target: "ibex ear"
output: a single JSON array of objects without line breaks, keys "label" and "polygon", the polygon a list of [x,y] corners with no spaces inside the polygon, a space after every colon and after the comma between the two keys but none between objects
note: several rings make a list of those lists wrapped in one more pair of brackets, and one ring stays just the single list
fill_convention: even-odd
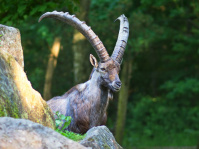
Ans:
[{"label": "ibex ear", "polygon": [[90,61],[92,65],[96,68],[98,67],[98,63],[95,57],[91,54],[90,55]]}]

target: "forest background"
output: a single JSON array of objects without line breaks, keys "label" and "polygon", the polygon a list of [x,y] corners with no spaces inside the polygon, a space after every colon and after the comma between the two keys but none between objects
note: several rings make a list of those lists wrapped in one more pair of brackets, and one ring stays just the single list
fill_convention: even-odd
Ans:
[{"label": "forest background", "polygon": [[76,0],[67,0],[63,1],[55,0],[0,0],[0,23],[6,25],[15,27],[20,30],[25,62],[25,71],[34,88],[41,93],[46,100],[52,97],[64,94],[67,91],[73,86],[87,80],[92,69],[89,60],[89,54],[91,53],[97,57],[94,50],[86,39],[70,26],[54,19],[46,19],[38,23],[39,16],[48,11],[67,11],[71,14],[75,14],[80,20],[84,20],[94,31],[102,41],[110,54],[112,53],[116,42],[119,29],[119,21],[113,21],[123,13],[128,17],[130,25],[130,34],[121,69],[120,77],[123,83],[120,93],[115,94],[116,99],[110,102],[108,113],[108,121],[107,126],[114,134],[118,142],[126,148],[137,147],[168,146],[196,146],[199,141],[199,1],[195,0],[84,0],[80,1]]}]

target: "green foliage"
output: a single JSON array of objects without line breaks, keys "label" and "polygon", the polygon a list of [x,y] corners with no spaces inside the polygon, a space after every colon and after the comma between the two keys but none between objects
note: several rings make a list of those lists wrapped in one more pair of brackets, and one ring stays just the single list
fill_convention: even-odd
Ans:
[{"label": "green foliage", "polygon": [[[195,78],[186,78],[185,80],[177,81],[168,81],[161,86],[160,88],[167,91],[166,95],[165,96],[168,100],[172,100],[172,102],[176,102],[176,104],[180,104],[184,103],[184,105],[189,106],[194,106],[194,105],[199,103],[199,101],[196,99],[199,99],[199,80]],[[188,99],[191,99],[191,101],[186,100]]]},{"label": "green foliage", "polygon": [[31,16],[32,18],[40,16],[41,14],[48,11],[59,10],[63,10],[63,9],[68,11],[73,12],[78,10],[78,6],[79,2],[78,0],[66,0],[62,2],[63,1],[56,0],[48,1],[44,0],[38,1],[21,1],[15,0],[11,1],[7,0],[9,1],[2,1],[1,4],[0,15],[2,19],[1,21],[2,23],[6,23],[8,25],[19,24],[25,22],[23,21],[28,21],[28,20]]},{"label": "green foliage", "polygon": [[70,116],[66,116],[62,114],[58,111],[55,114],[56,120],[55,118],[56,130],[56,131],[60,133],[62,135],[66,137],[75,141],[77,141],[82,140],[85,136],[86,135],[81,135],[76,133],[70,132],[66,130],[65,129],[70,125],[72,118]]},{"label": "green foliage", "polygon": [[[125,147],[132,146],[142,147],[151,146],[194,146],[198,141],[197,137],[199,134],[199,110],[197,106],[193,107],[183,106],[179,107],[174,104],[172,105],[165,100],[165,99],[149,97],[150,96],[144,97],[140,95],[134,98],[140,101],[135,104],[129,104],[128,107],[127,118],[128,116],[127,122],[127,126],[125,130],[126,135],[123,142]],[[127,133],[132,132],[134,133]]]}]

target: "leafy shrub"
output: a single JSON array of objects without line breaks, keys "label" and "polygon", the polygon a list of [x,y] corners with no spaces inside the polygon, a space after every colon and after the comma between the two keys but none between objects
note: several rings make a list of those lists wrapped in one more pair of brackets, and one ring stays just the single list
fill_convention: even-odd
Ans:
[{"label": "leafy shrub", "polygon": [[187,78],[179,81],[175,81],[169,80],[171,81],[167,81],[159,88],[164,91],[165,91],[165,95],[164,95],[167,100],[172,104],[174,104],[178,106],[189,106],[193,107],[197,105],[195,104],[199,104],[198,97],[199,99],[199,79],[195,78]]},{"label": "leafy shrub", "polygon": [[70,116],[66,116],[62,114],[58,111],[55,114],[56,118],[55,122],[56,126],[56,131],[62,135],[72,140],[77,141],[82,140],[85,136],[86,135],[82,135],[75,133],[67,131],[66,128],[70,125],[72,118]]},{"label": "leafy shrub", "polygon": [[171,105],[171,101],[167,98],[154,98],[150,96],[136,95],[133,100],[140,100],[135,103],[129,103],[128,106],[127,117],[128,117],[126,126],[125,131],[125,136],[123,144],[125,146],[171,146],[169,145],[176,146],[192,146],[197,144],[197,140],[199,133],[199,110],[198,106],[187,106],[187,104],[178,106],[178,102],[174,102]]}]

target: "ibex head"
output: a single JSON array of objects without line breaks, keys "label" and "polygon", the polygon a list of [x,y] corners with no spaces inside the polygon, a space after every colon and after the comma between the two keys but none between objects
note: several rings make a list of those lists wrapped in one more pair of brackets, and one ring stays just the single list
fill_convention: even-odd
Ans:
[{"label": "ibex head", "polygon": [[121,83],[122,84],[119,78],[118,73],[119,75],[120,65],[111,58],[107,61],[102,63],[103,62],[99,62],[99,65],[95,57],[91,54],[90,55],[90,61],[92,65],[93,65],[96,72],[97,73],[100,75],[99,83],[104,86],[109,88],[110,89],[115,92],[115,91],[119,91],[121,87]]},{"label": "ibex head", "polygon": [[87,26],[85,22],[81,21],[73,15],[69,15],[68,13],[54,11],[52,12],[48,12],[44,14],[40,17],[39,21],[46,17],[50,17],[55,18],[64,22],[74,27],[82,33],[89,41],[95,50],[100,60],[99,64],[96,59],[93,55],[90,55],[90,61],[93,66],[94,66],[94,70],[99,76],[100,80],[100,84],[106,87],[115,92],[120,90],[122,84],[118,76],[122,59],[127,42],[129,33],[129,26],[128,19],[123,15],[122,15],[117,19],[120,20],[120,28],[118,37],[116,45],[113,52],[112,56],[110,58],[106,49],[101,41],[96,34],[92,31],[91,27]]}]

